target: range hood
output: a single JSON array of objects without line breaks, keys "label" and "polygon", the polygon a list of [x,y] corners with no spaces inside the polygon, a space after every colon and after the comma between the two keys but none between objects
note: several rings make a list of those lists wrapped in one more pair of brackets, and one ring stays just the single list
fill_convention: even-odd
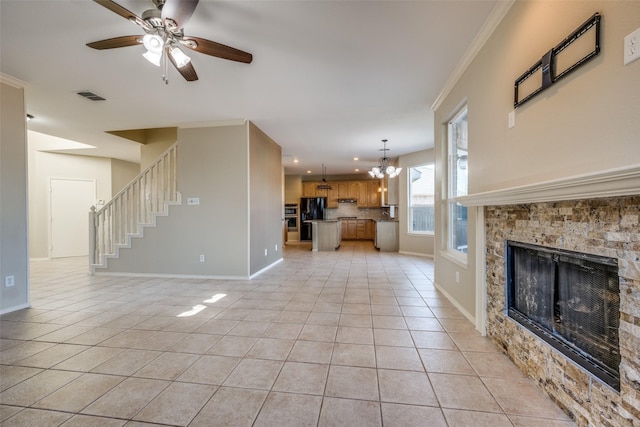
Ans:
[{"label": "range hood", "polygon": [[353,198],[340,198],[336,200],[340,203],[356,203],[357,201],[357,199]]}]

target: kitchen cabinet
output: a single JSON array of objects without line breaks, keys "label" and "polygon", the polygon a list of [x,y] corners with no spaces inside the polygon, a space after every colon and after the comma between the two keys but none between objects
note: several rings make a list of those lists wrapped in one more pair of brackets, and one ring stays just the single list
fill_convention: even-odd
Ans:
[{"label": "kitchen cabinet", "polygon": [[303,182],[303,192],[302,197],[317,197],[316,194],[316,186],[319,184],[316,182]]},{"label": "kitchen cabinet", "polygon": [[320,221],[312,221],[313,232],[312,247],[312,251],[333,251],[339,248],[341,241],[341,222],[336,220],[324,220]]},{"label": "kitchen cabinet", "polygon": [[382,181],[381,206],[387,207],[391,205],[399,205],[399,177],[390,178],[386,174]]},{"label": "kitchen cabinet", "polygon": [[380,201],[380,183],[377,179],[373,181],[358,181],[357,207],[362,208],[375,208],[381,206]]},{"label": "kitchen cabinet", "polygon": [[381,207],[381,201],[380,192],[381,188],[380,186],[380,182],[376,180],[377,181],[367,181],[367,195],[368,199],[367,206],[370,207]]},{"label": "kitchen cabinet", "polygon": [[390,252],[398,252],[399,248],[399,225],[398,221],[376,221],[375,247],[381,251]]},{"label": "kitchen cabinet", "polygon": [[369,197],[368,199],[367,188],[367,181],[360,181],[359,183],[358,181],[358,186],[357,207],[359,208],[368,207]]},{"label": "kitchen cabinet", "polygon": [[342,181],[344,182],[339,182],[337,183],[338,191],[338,198],[343,199],[355,198],[355,196],[352,196],[351,189],[351,184],[353,183],[346,181]]},{"label": "kitchen cabinet", "polygon": [[342,220],[342,239],[347,240],[374,240],[375,234],[375,221],[368,219],[352,219],[348,220]]},{"label": "kitchen cabinet", "polygon": [[356,230],[357,220],[342,220],[342,239],[348,240],[352,240],[356,239]]},{"label": "kitchen cabinet", "polygon": [[362,220],[357,220],[356,223],[356,239],[359,240],[364,240],[365,238],[365,222],[369,222],[368,221]]},{"label": "kitchen cabinet", "polygon": [[339,195],[339,183],[335,182],[328,182],[328,183],[332,188],[327,190],[327,203],[326,207],[329,208],[337,208],[339,207],[338,202],[338,198],[342,198]]},{"label": "kitchen cabinet", "polygon": [[328,197],[328,190],[324,189],[317,189],[317,185],[323,184],[323,182],[303,182],[302,197]]},{"label": "kitchen cabinet", "polygon": [[349,194],[348,198],[354,199],[358,199],[359,193],[360,183],[356,181],[351,181],[353,182],[349,182]]},{"label": "kitchen cabinet", "polygon": [[373,220],[367,220],[365,224],[365,234],[364,238],[367,240],[374,240],[375,238],[375,232],[376,222]]}]

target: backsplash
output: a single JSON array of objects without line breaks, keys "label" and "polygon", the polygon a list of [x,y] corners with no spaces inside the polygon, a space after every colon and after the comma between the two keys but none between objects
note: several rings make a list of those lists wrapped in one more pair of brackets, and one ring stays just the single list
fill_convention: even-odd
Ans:
[{"label": "backsplash", "polygon": [[[340,217],[356,217],[359,219],[389,219],[388,215],[383,215],[383,212],[389,212],[389,208],[358,208],[356,203],[343,203],[338,203],[338,208],[331,208],[325,209],[326,219],[336,219]],[[396,206],[395,213],[395,217],[398,218],[398,209]]]}]

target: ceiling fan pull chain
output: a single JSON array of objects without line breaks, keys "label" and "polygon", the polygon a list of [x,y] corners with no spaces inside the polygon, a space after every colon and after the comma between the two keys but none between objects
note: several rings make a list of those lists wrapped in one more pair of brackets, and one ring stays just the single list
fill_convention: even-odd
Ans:
[{"label": "ceiling fan pull chain", "polygon": [[167,52],[167,48],[164,48],[162,58],[163,80],[167,86],[169,82],[168,77],[168,60],[167,56],[168,56]]}]

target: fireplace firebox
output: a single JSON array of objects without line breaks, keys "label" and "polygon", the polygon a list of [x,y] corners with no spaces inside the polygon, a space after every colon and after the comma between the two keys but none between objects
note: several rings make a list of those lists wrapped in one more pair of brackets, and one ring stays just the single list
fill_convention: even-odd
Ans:
[{"label": "fireplace firebox", "polygon": [[619,308],[620,302],[618,268],[617,259],[574,252],[511,241],[506,241],[506,248],[506,310],[510,317],[595,376],[615,389],[620,390]]}]

